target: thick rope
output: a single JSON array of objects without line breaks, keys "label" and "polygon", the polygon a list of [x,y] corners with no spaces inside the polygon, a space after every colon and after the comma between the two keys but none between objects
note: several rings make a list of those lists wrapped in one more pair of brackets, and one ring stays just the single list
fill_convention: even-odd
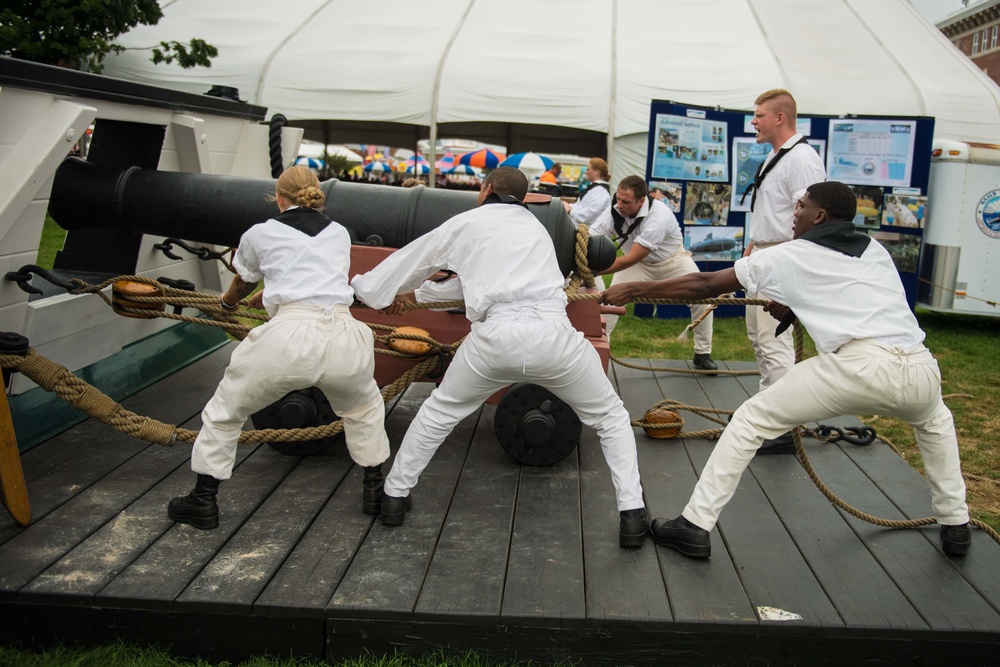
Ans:
[{"label": "thick rope", "polygon": [[[131,412],[98,389],[51,360],[36,354],[32,347],[23,355],[0,355],[0,367],[19,371],[42,388],[55,394],[75,408],[127,435],[165,446],[171,446],[178,442],[193,443],[199,432],[165,424],[154,419]],[[343,430],[342,419],[325,425],[295,429],[264,429],[241,432],[239,443],[284,442],[320,439],[335,436]],[[415,337],[431,344],[432,351],[394,382],[379,391],[386,402],[405,390],[414,381],[439,367],[442,362],[442,355],[453,355],[461,340],[452,345],[443,345],[429,338]],[[406,357],[391,350],[375,350]],[[410,337],[406,334],[397,334],[397,338]]]}]

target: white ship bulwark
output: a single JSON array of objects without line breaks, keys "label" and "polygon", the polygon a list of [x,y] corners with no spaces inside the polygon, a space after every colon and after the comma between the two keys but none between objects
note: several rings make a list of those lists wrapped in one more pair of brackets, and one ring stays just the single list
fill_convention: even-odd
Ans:
[{"label": "white ship bulwark", "polygon": [[[303,130],[284,126],[273,140],[265,108],[222,97],[184,93],[0,57],[0,267],[3,275],[35,263],[56,169],[89,129],[93,128],[87,162],[114,169],[137,167],[151,170],[262,178],[272,178],[271,142],[281,166],[293,164]],[[64,366],[118,400],[225,343],[225,334],[203,327],[161,319],[148,320],[121,318],[95,295],[73,295],[36,277],[30,283],[43,294],[27,294],[16,282],[0,279],[0,331],[23,335],[36,352]],[[83,229],[70,231],[53,271],[62,281],[76,276],[93,285],[123,273],[190,282],[197,291],[217,292],[232,279],[219,261],[205,262],[178,248],[176,261],[154,247],[165,239],[121,229]],[[16,372],[10,382],[9,397],[20,448],[25,449],[84,417]]]}]

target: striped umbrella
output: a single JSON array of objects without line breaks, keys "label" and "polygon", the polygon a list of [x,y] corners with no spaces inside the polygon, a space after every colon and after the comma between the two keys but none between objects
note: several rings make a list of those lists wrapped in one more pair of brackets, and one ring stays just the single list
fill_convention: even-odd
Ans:
[{"label": "striped umbrella", "polygon": [[297,166],[306,166],[311,169],[318,170],[323,168],[324,164],[323,160],[311,157],[305,157],[301,156],[296,159],[294,164]]},{"label": "striped umbrella", "polygon": [[415,166],[411,165],[406,168],[405,173],[408,174],[427,175],[430,171],[430,167],[425,163],[421,163]]},{"label": "striped umbrella", "polygon": [[435,162],[435,167],[439,170],[446,170],[454,166],[455,157],[451,152],[447,153]]},{"label": "striped umbrella", "polygon": [[541,173],[551,168],[554,163],[553,159],[531,152],[523,152],[514,154],[509,156],[502,162],[500,166],[508,166],[537,173]]},{"label": "striped umbrella", "polygon": [[480,169],[468,165],[460,164],[447,169],[443,171],[444,174],[463,175],[477,175],[480,173]]},{"label": "striped umbrella", "polygon": [[373,173],[377,174],[388,173],[392,171],[391,167],[384,162],[376,160],[364,166],[363,171],[367,173]]},{"label": "striped umbrella", "polygon": [[472,153],[468,153],[459,158],[459,163],[470,166],[491,169],[495,168],[505,159],[505,155],[486,149],[482,149]]}]

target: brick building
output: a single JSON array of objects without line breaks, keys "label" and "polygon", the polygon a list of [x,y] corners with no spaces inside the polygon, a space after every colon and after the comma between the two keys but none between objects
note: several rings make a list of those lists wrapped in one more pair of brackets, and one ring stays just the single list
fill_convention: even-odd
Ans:
[{"label": "brick building", "polygon": [[996,83],[1000,84],[1000,0],[986,0],[967,7],[951,15],[937,23],[937,27],[965,54]]}]

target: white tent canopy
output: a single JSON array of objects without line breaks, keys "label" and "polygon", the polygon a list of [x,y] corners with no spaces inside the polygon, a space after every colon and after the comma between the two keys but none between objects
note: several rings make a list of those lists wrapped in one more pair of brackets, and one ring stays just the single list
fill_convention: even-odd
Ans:
[{"label": "white tent canopy", "polygon": [[240,98],[286,116],[295,125],[306,127],[306,137],[326,144],[360,142],[414,147],[421,138],[462,137],[506,146],[508,151],[608,155],[614,178],[644,172],[651,100],[751,110],[755,96],[771,88],[787,88],[796,96],[800,114],[862,114],[936,117],[935,139],[1000,143],[1000,90],[905,0],[386,0],[373,3],[347,3],[330,0],[286,0],[278,7],[264,0],[162,1],[164,16],[157,26],[139,27],[117,40],[129,48],[199,36],[220,49],[211,69],[153,65],[142,50],[107,57],[106,75],[202,94],[214,84],[238,87]]}]

